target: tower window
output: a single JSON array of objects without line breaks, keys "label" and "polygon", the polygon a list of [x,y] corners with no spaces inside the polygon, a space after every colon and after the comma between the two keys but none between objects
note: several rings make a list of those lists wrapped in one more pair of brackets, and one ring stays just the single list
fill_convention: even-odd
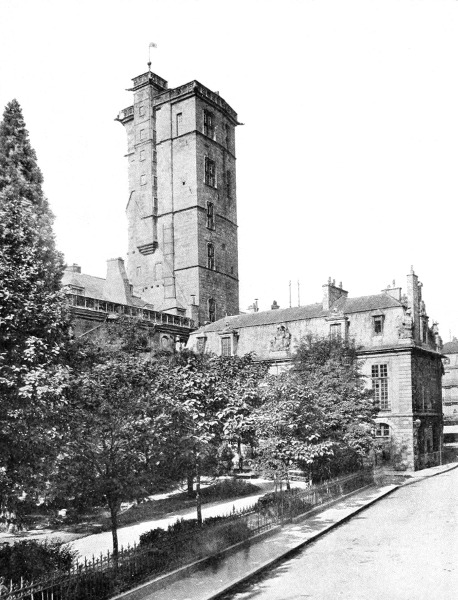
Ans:
[{"label": "tower window", "polygon": [[205,183],[212,187],[216,187],[216,171],[215,162],[209,158],[205,156]]},{"label": "tower window", "polygon": [[382,335],[383,333],[383,327],[384,317],[382,316],[376,316],[374,317],[373,318],[373,331],[375,335]]},{"label": "tower window", "polygon": [[214,139],[214,135],[215,131],[214,128],[214,118],[213,113],[207,110],[204,110],[204,134],[212,139]]},{"label": "tower window", "polygon": [[215,298],[209,298],[208,303],[208,313],[209,321],[213,323],[216,319],[216,303],[214,299]]},{"label": "tower window", "polygon": [[215,268],[215,254],[214,247],[213,243],[208,243],[207,246],[207,265],[208,269],[214,270]]},{"label": "tower window", "polygon": [[144,161],[146,159],[146,155],[145,150],[141,150],[140,153],[140,161]]},{"label": "tower window", "polygon": [[230,127],[226,122],[225,127],[225,143],[227,148],[229,148],[230,144]]},{"label": "tower window", "polygon": [[145,108],[142,104],[139,108],[139,116],[144,116],[145,114]]},{"label": "tower window", "polygon": [[176,134],[177,136],[181,135],[182,131],[182,113],[177,113],[176,118]]},{"label": "tower window", "polygon": [[140,140],[143,140],[145,137],[145,131],[146,130],[142,129],[140,131]]},{"label": "tower window", "polygon": [[212,202],[207,202],[207,228],[213,230],[215,229],[214,207],[214,206]]},{"label": "tower window", "polygon": [[232,186],[232,174],[230,170],[227,170],[226,173],[226,193],[228,198],[231,198]]},{"label": "tower window", "polygon": [[377,364],[371,366],[372,388],[374,391],[374,401],[382,411],[390,411],[390,405],[388,391],[388,381],[387,364]]},{"label": "tower window", "polygon": [[142,185],[146,185],[147,181],[146,174],[142,174],[140,178],[140,184]]}]

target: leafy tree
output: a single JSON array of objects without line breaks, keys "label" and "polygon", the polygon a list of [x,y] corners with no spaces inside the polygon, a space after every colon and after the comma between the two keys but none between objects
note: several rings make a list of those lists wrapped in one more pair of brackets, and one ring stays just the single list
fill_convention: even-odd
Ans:
[{"label": "leafy tree", "polygon": [[278,376],[273,376],[262,386],[263,394],[261,403],[243,417],[243,430],[253,432],[256,443],[256,452],[253,462],[256,468],[280,483],[284,480],[288,481],[288,471],[293,468],[302,468],[316,479],[337,475],[359,467],[372,445],[373,418],[376,411],[372,401],[372,393],[365,388],[356,349],[353,343],[339,339],[321,338],[308,336],[299,347],[290,370]]},{"label": "leafy tree", "polygon": [[18,498],[25,492],[34,492],[46,478],[46,468],[56,445],[52,408],[59,398],[65,384],[66,372],[63,362],[63,351],[67,338],[68,328],[67,309],[60,287],[63,264],[62,255],[56,250],[52,228],[53,216],[42,190],[42,175],[37,165],[35,152],[31,147],[20,106],[14,99],[6,106],[0,128],[0,401],[0,501],[4,522],[14,518]]},{"label": "leafy tree", "polygon": [[332,454],[332,443],[320,435],[322,412],[318,404],[292,372],[288,372],[275,376],[271,376],[264,390],[263,403],[253,411],[250,417],[254,431],[257,445],[253,463],[256,469],[265,475],[274,479],[275,483],[281,487],[284,479],[289,489],[289,470],[305,464],[309,468],[317,459]]},{"label": "leafy tree", "polygon": [[[72,352],[73,373],[67,392],[67,401],[61,412],[61,424],[66,442],[59,456],[56,473],[52,481],[54,495],[77,498],[83,493],[96,502],[104,499],[110,511],[114,556],[118,556],[118,518],[121,502],[145,496],[166,478],[166,466],[169,460],[166,454],[170,424],[167,396],[161,393],[157,381],[162,381],[165,367],[157,364],[143,348],[141,342],[145,331],[137,324],[137,338],[134,334],[135,324],[123,321],[109,326],[110,330],[102,346],[96,340],[76,340]],[[110,346],[109,339],[115,343]]]},{"label": "leafy tree", "polygon": [[361,370],[361,361],[358,356],[357,348],[351,340],[324,338],[308,336],[299,347],[294,358],[292,374],[307,395],[319,408],[321,412],[318,434],[322,440],[332,442],[333,452],[325,455],[315,462],[312,470],[315,477],[333,476],[359,467],[373,445],[372,432],[375,426],[374,419],[378,409],[374,406],[372,392],[365,387],[365,380]]},{"label": "leafy tree", "polygon": [[229,441],[233,441],[235,428],[224,427],[228,421],[234,422],[245,409],[246,403],[252,398],[259,394],[259,383],[265,375],[267,367],[254,361],[252,356],[238,357],[210,357],[206,355],[197,355],[186,351],[171,357],[164,388],[175,406],[173,416],[176,456],[175,464],[179,473],[180,467],[187,473],[191,472],[196,482],[196,506],[198,523],[202,522],[200,485],[202,474],[212,461],[215,467],[217,455],[223,457],[225,453],[221,447]]}]

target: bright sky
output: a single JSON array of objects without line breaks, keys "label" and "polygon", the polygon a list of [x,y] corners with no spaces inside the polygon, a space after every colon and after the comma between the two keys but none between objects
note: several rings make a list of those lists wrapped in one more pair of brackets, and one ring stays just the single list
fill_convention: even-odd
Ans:
[{"label": "bright sky", "polygon": [[289,305],[288,283],[291,279],[293,305],[297,305],[297,280],[301,284],[300,304],[321,301],[322,287],[329,276],[343,282],[351,297],[377,293],[394,279],[405,288],[405,277],[412,264],[424,285],[423,294],[431,321],[438,320],[444,342],[458,333],[458,287],[455,210],[458,194],[458,1],[449,0],[0,0],[0,107],[15,97],[20,102],[45,181],[45,190],[56,218],[57,243],[69,263],[78,262],[86,273],[104,276],[107,257],[125,256],[127,247],[125,208],[128,196],[125,129],[113,120],[119,110],[131,104],[130,79],[146,71],[149,41],[157,42],[158,50],[152,50],[152,70],[176,87],[195,79],[219,93],[237,112],[244,126],[236,129],[241,310],[259,298],[260,309],[268,309],[275,298],[282,308]]}]

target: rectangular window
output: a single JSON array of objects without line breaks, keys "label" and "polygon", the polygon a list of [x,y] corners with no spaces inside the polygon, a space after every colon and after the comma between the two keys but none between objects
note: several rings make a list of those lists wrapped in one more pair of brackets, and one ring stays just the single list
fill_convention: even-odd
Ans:
[{"label": "rectangular window", "polygon": [[223,337],[221,340],[221,355],[224,356],[231,356],[231,341],[230,337]]},{"label": "rectangular window", "polygon": [[153,179],[154,188],[157,189],[157,178],[155,175]]},{"label": "rectangular window", "polygon": [[182,134],[182,113],[177,113],[176,118],[176,135],[178,136]]},{"label": "rectangular window", "polygon": [[153,150],[153,162],[157,162],[157,151]]},{"label": "rectangular window", "polygon": [[341,338],[341,323],[336,323],[338,324],[331,324],[330,327],[330,333],[331,339],[337,339]]},{"label": "rectangular window", "polygon": [[139,116],[141,116],[141,117],[145,115],[145,108],[142,104],[139,108]]},{"label": "rectangular window", "polygon": [[140,153],[140,161],[142,161],[146,160],[146,155],[145,150],[141,150]]},{"label": "rectangular window", "polygon": [[214,120],[213,113],[207,110],[204,110],[204,134],[212,139],[214,139]]},{"label": "rectangular window", "polygon": [[142,129],[140,131],[140,140],[143,140],[145,137],[145,131],[146,130]]},{"label": "rectangular window", "polygon": [[232,186],[232,175],[230,170],[227,170],[226,173],[226,192],[227,198],[231,198]]},{"label": "rectangular window", "polygon": [[385,411],[391,410],[388,393],[388,375],[387,364],[378,364],[376,365],[372,365],[371,370],[372,384],[372,388],[374,391],[374,403],[379,406],[380,410]]},{"label": "rectangular window", "polygon": [[140,180],[140,184],[142,185],[146,185],[147,181],[146,176],[146,174],[142,174]]},{"label": "rectangular window", "polygon": [[230,127],[226,122],[225,127],[225,144],[228,149],[230,145]]},{"label": "rectangular window", "polygon": [[374,317],[373,318],[373,330],[375,335],[382,335],[383,333],[383,323],[384,317],[382,316],[376,316]]},{"label": "rectangular window", "polygon": [[205,156],[205,183],[212,187],[216,187],[216,171],[215,162],[209,158]]},{"label": "rectangular window", "polygon": [[216,303],[214,299],[213,298],[209,298],[208,303],[208,309],[209,321],[213,323],[216,319]]},{"label": "rectangular window", "polygon": [[215,268],[215,257],[214,246],[212,243],[208,243],[207,246],[207,265],[208,269],[214,270]]},{"label": "rectangular window", "polygon": [[207,202],[207,228],[213,230],[215,229],[214,207],[214,206],[212,202]]}]

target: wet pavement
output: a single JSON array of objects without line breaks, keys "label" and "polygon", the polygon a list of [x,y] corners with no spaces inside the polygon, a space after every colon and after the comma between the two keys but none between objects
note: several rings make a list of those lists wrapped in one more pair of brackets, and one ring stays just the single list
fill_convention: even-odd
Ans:
[{"label": "wet pavement", "polygon": [[389,598],[393,600],[455,600],[458,595],[458,468],[435,477],[422,480],[419,476],[411,480],[408,485],[399,488],[386,498],[354,517],[349,522],[304,548],[300,553],[239,588],[238,593],[221,596],[226,600],[297,600],[301,598],[312,600],[378,600]]}]

